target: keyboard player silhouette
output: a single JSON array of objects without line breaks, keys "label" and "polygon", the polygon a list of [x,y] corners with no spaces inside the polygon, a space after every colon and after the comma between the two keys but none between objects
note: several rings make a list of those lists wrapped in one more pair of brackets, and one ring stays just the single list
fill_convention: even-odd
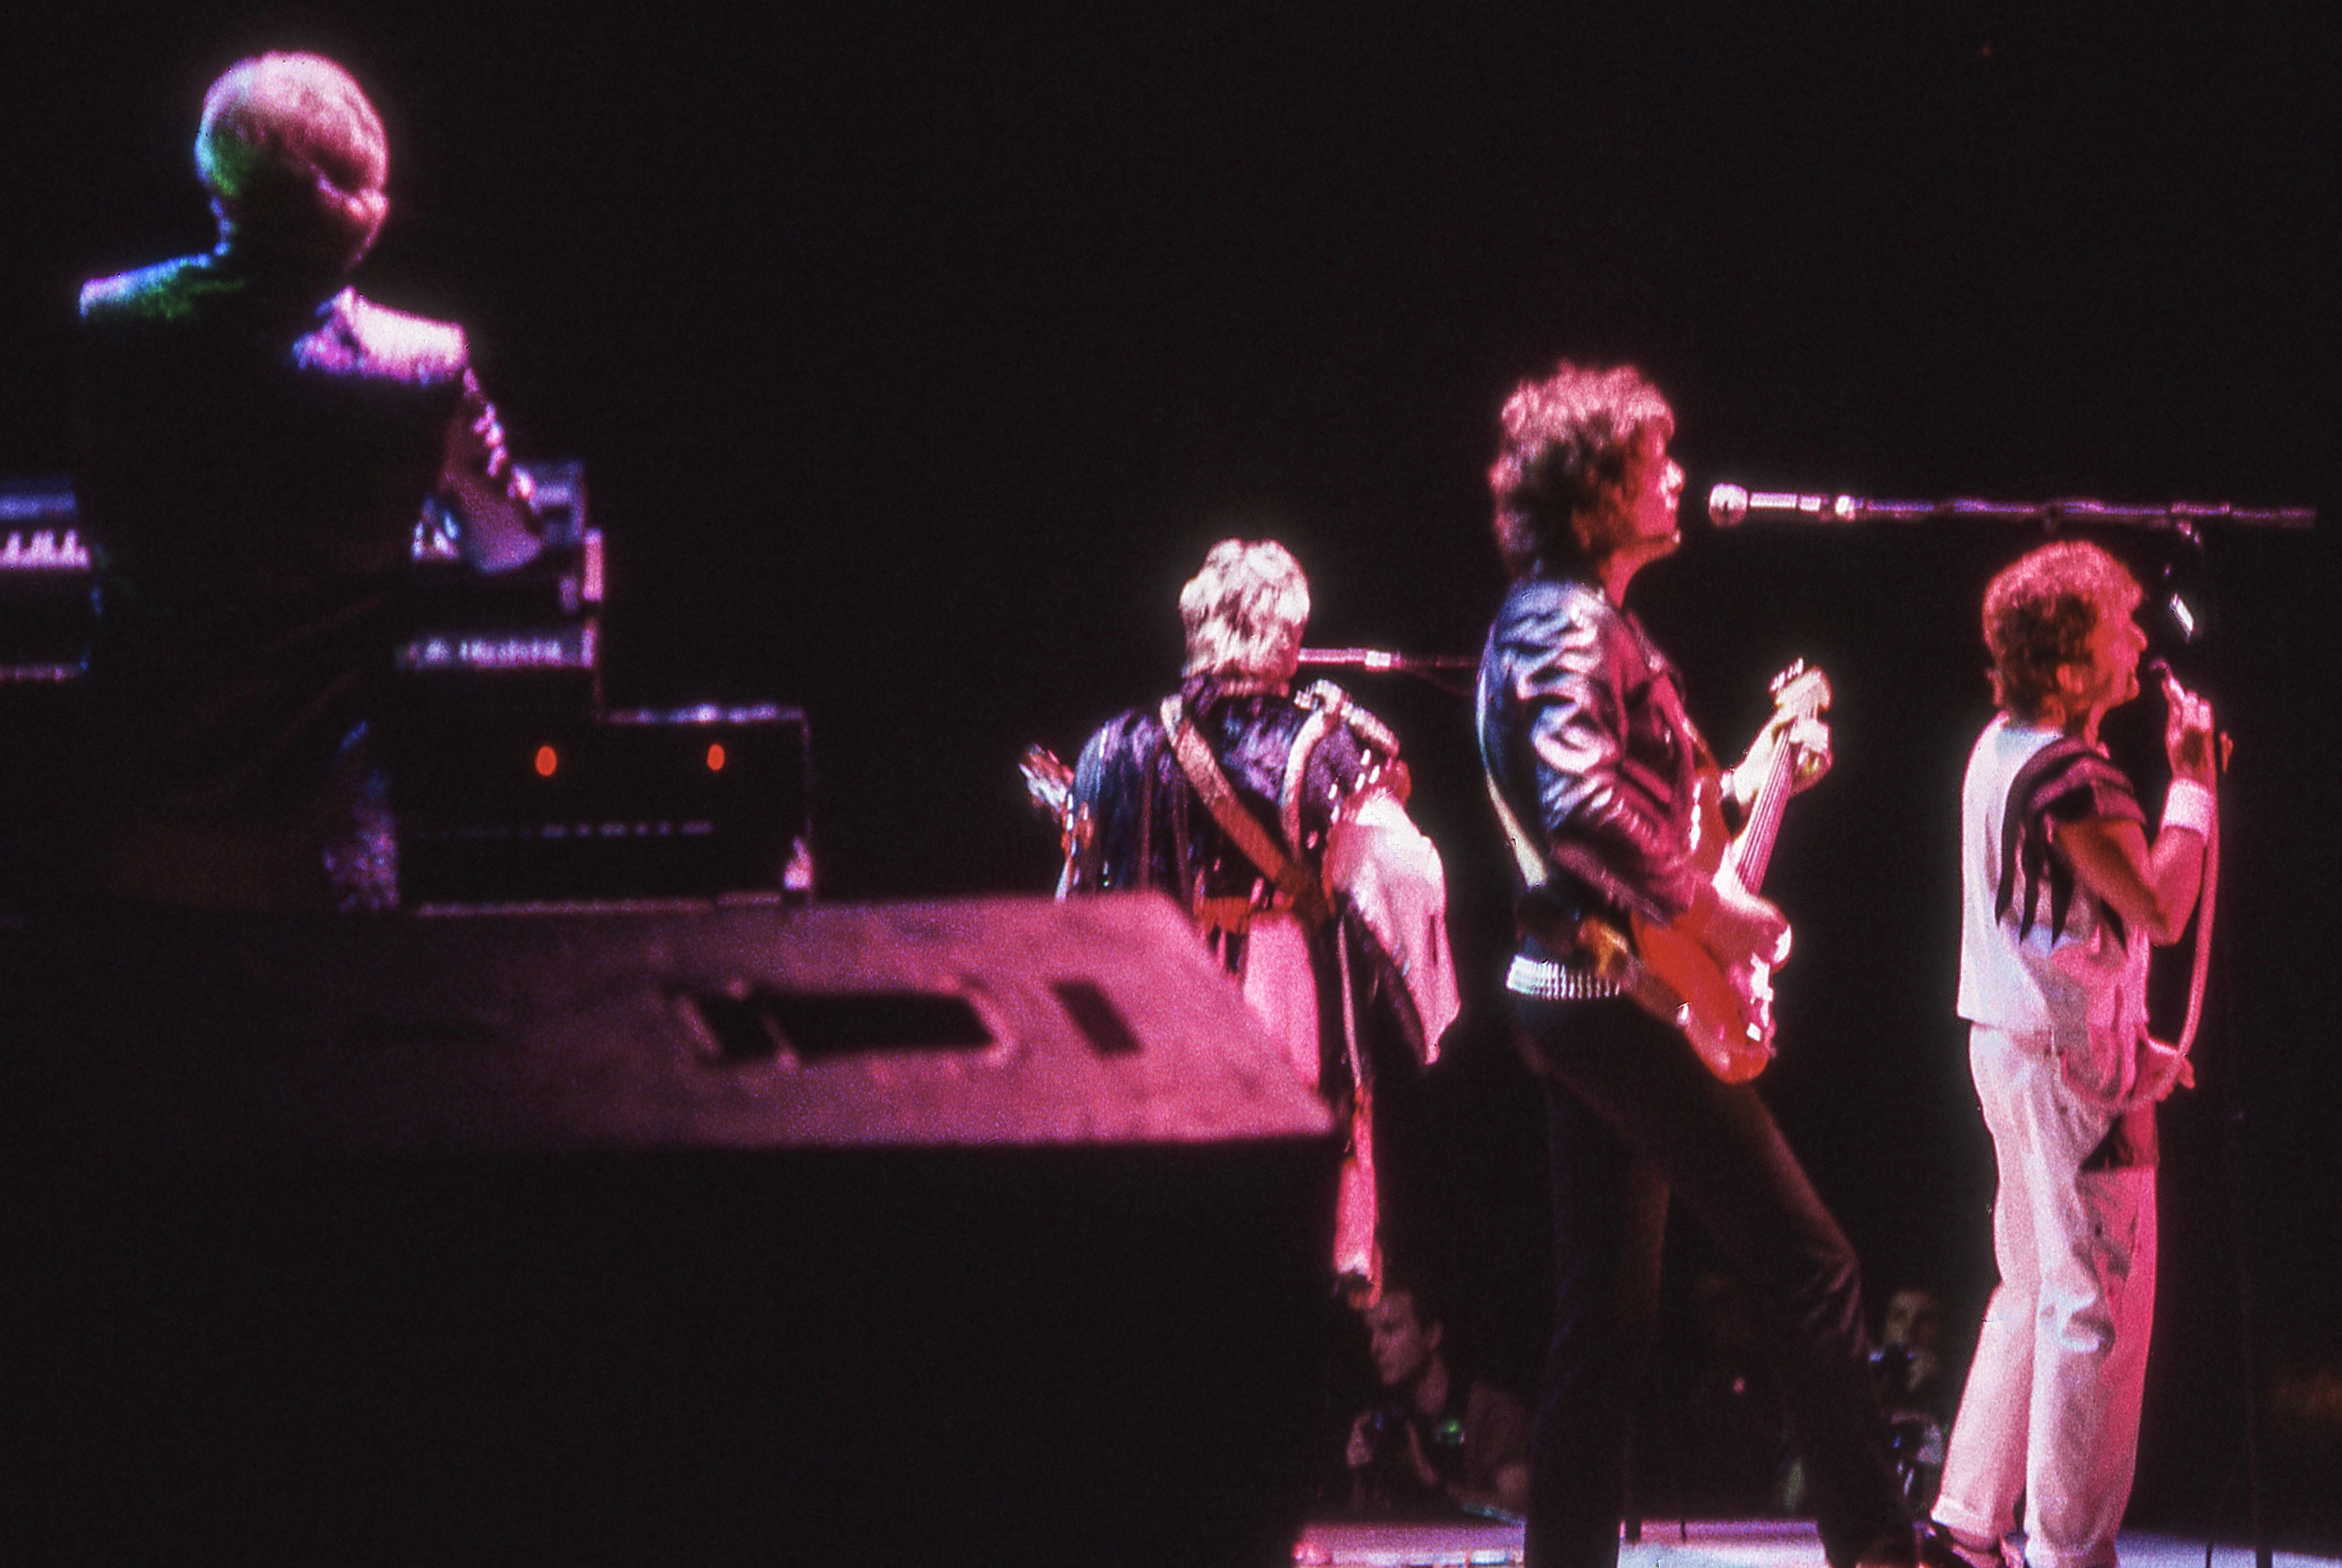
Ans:
[{"label": "keyboard player silhouette", "polygon": [[397,903],[396,844],[377,741],[368,728],[393,653],[414,629],[413,539],[426,498],[440,493],[464,520],[464,554],[483,568],[511,566],[535,553],[540,523],[472,368],[461,328],[375,305],[347,283],[387,217],[387,157],[381,119],[348,72],[317,55],[269,54],[238,62],[208,91],[195,159],[218,224],[212,250],[90,283],[81,291],[74,484],[98,584],[84,731],[74,746],[62,885],[93,899],[254,910],[370,910]]}]

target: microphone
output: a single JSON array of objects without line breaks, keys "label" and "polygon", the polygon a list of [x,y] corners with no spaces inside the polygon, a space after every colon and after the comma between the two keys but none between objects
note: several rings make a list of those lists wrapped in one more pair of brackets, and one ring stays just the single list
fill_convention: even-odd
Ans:
[{"label": "microphone", "polygon": [[1708,517],[1717,528],[1733,528],[1750,516],[1827,523],[1847,523],[1863,520],[1867,514],[1867,504],[1847,495],[1833,496],[1798,493],[1752,491],[1728,482],[1713,486],[1708,500]]},{"label": "microphone", "polygon": [[1417,672],[1426,670],[1477,669],[1478,658],[1467,655],[1424,655],[1369,648],[1303,648],[1298,651],[1297,663],[1303,666],[1358,668],[1376,672]]},{"label": "microphone", "polygon": [[2080,497],[2033,502],[2000,502],[1963,497],[1937,500],[1892,500],[1788,492],[1753,491],[1727,482],[1712,487],[1707,508],[1711,523],[1718,528],[1733,528],[1750,517],[1835,525],[1877,521],[1905,523],[1960,519],[2017,523],[2117,524],[2173,530],[2193,536],[2198,523],[2215,521],[2235,524],[2300,528],[2315,526],[2315,508],[2244,508],[2227,503],[2175,502],[2161,505],[2128,505]]}]

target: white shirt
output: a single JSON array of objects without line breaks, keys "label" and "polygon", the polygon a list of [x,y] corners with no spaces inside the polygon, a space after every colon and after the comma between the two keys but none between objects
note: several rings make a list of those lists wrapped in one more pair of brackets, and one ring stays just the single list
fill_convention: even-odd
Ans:
[{"label": "white shirt", "polygon": [[2059,730],[2020,724],[2003,713],[1986,726],[1972,753],[1962,792],[1962,935],[1957,1010],[1962,1018],[2021,1037],[2033,1037],[2067,1060],[2070,1072],[2109,1085],[2118,1082],[2146,1025],[2147,934],[2130,930],[2118,941],[2097,898],[2077,877],[2062,931],[2052,935],[2047,876],[2034,886],[2030,928],[2019,938],[2020,909],[1997,917],[2004,818],[2012,784],[2027,760],[2062,736]]}]

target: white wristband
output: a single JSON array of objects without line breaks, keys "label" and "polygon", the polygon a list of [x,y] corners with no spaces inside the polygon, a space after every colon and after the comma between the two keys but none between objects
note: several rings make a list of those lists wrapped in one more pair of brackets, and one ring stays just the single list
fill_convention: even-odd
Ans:
[{"label": "white wristband", "polygon": [[2162,829],[2167,831],[2175,827],[2189,829],[2208,840],[2217,819],[2217,800],[2212,791],[2192,780],[2175,778],[2169,784],[2162,816]]}]

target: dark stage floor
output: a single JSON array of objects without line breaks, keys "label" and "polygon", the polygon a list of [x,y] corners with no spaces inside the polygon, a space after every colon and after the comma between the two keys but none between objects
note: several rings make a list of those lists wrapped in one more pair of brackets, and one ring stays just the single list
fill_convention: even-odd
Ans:
[{"label": "dark stage floor", "polygon": [[[1521,1563],[1522,1527],[1492,1523],[1377,1523],[1330,1521],[1308,1524],[1296,1545],[1295,1563],[1311,1568],[1489,1568]],[[1822,1568],[1824,1558],[1814,1527],[1805,1521],[1757,1520],[1646,1523],[1641,1542],[1621,1549],[1621,1568]],[[2127,1532],[2118,1538],[2123,1568],[2199,1568],[2206,1561],[2206,1543],[2201,1539]],[[2212,1549],[2212,1568],[2250,1568],[2254,1557],[2249,1545],[2220,1544]],[[2275,1563],[2295,1568],[2342,1560],[2277,1552]]]}]

